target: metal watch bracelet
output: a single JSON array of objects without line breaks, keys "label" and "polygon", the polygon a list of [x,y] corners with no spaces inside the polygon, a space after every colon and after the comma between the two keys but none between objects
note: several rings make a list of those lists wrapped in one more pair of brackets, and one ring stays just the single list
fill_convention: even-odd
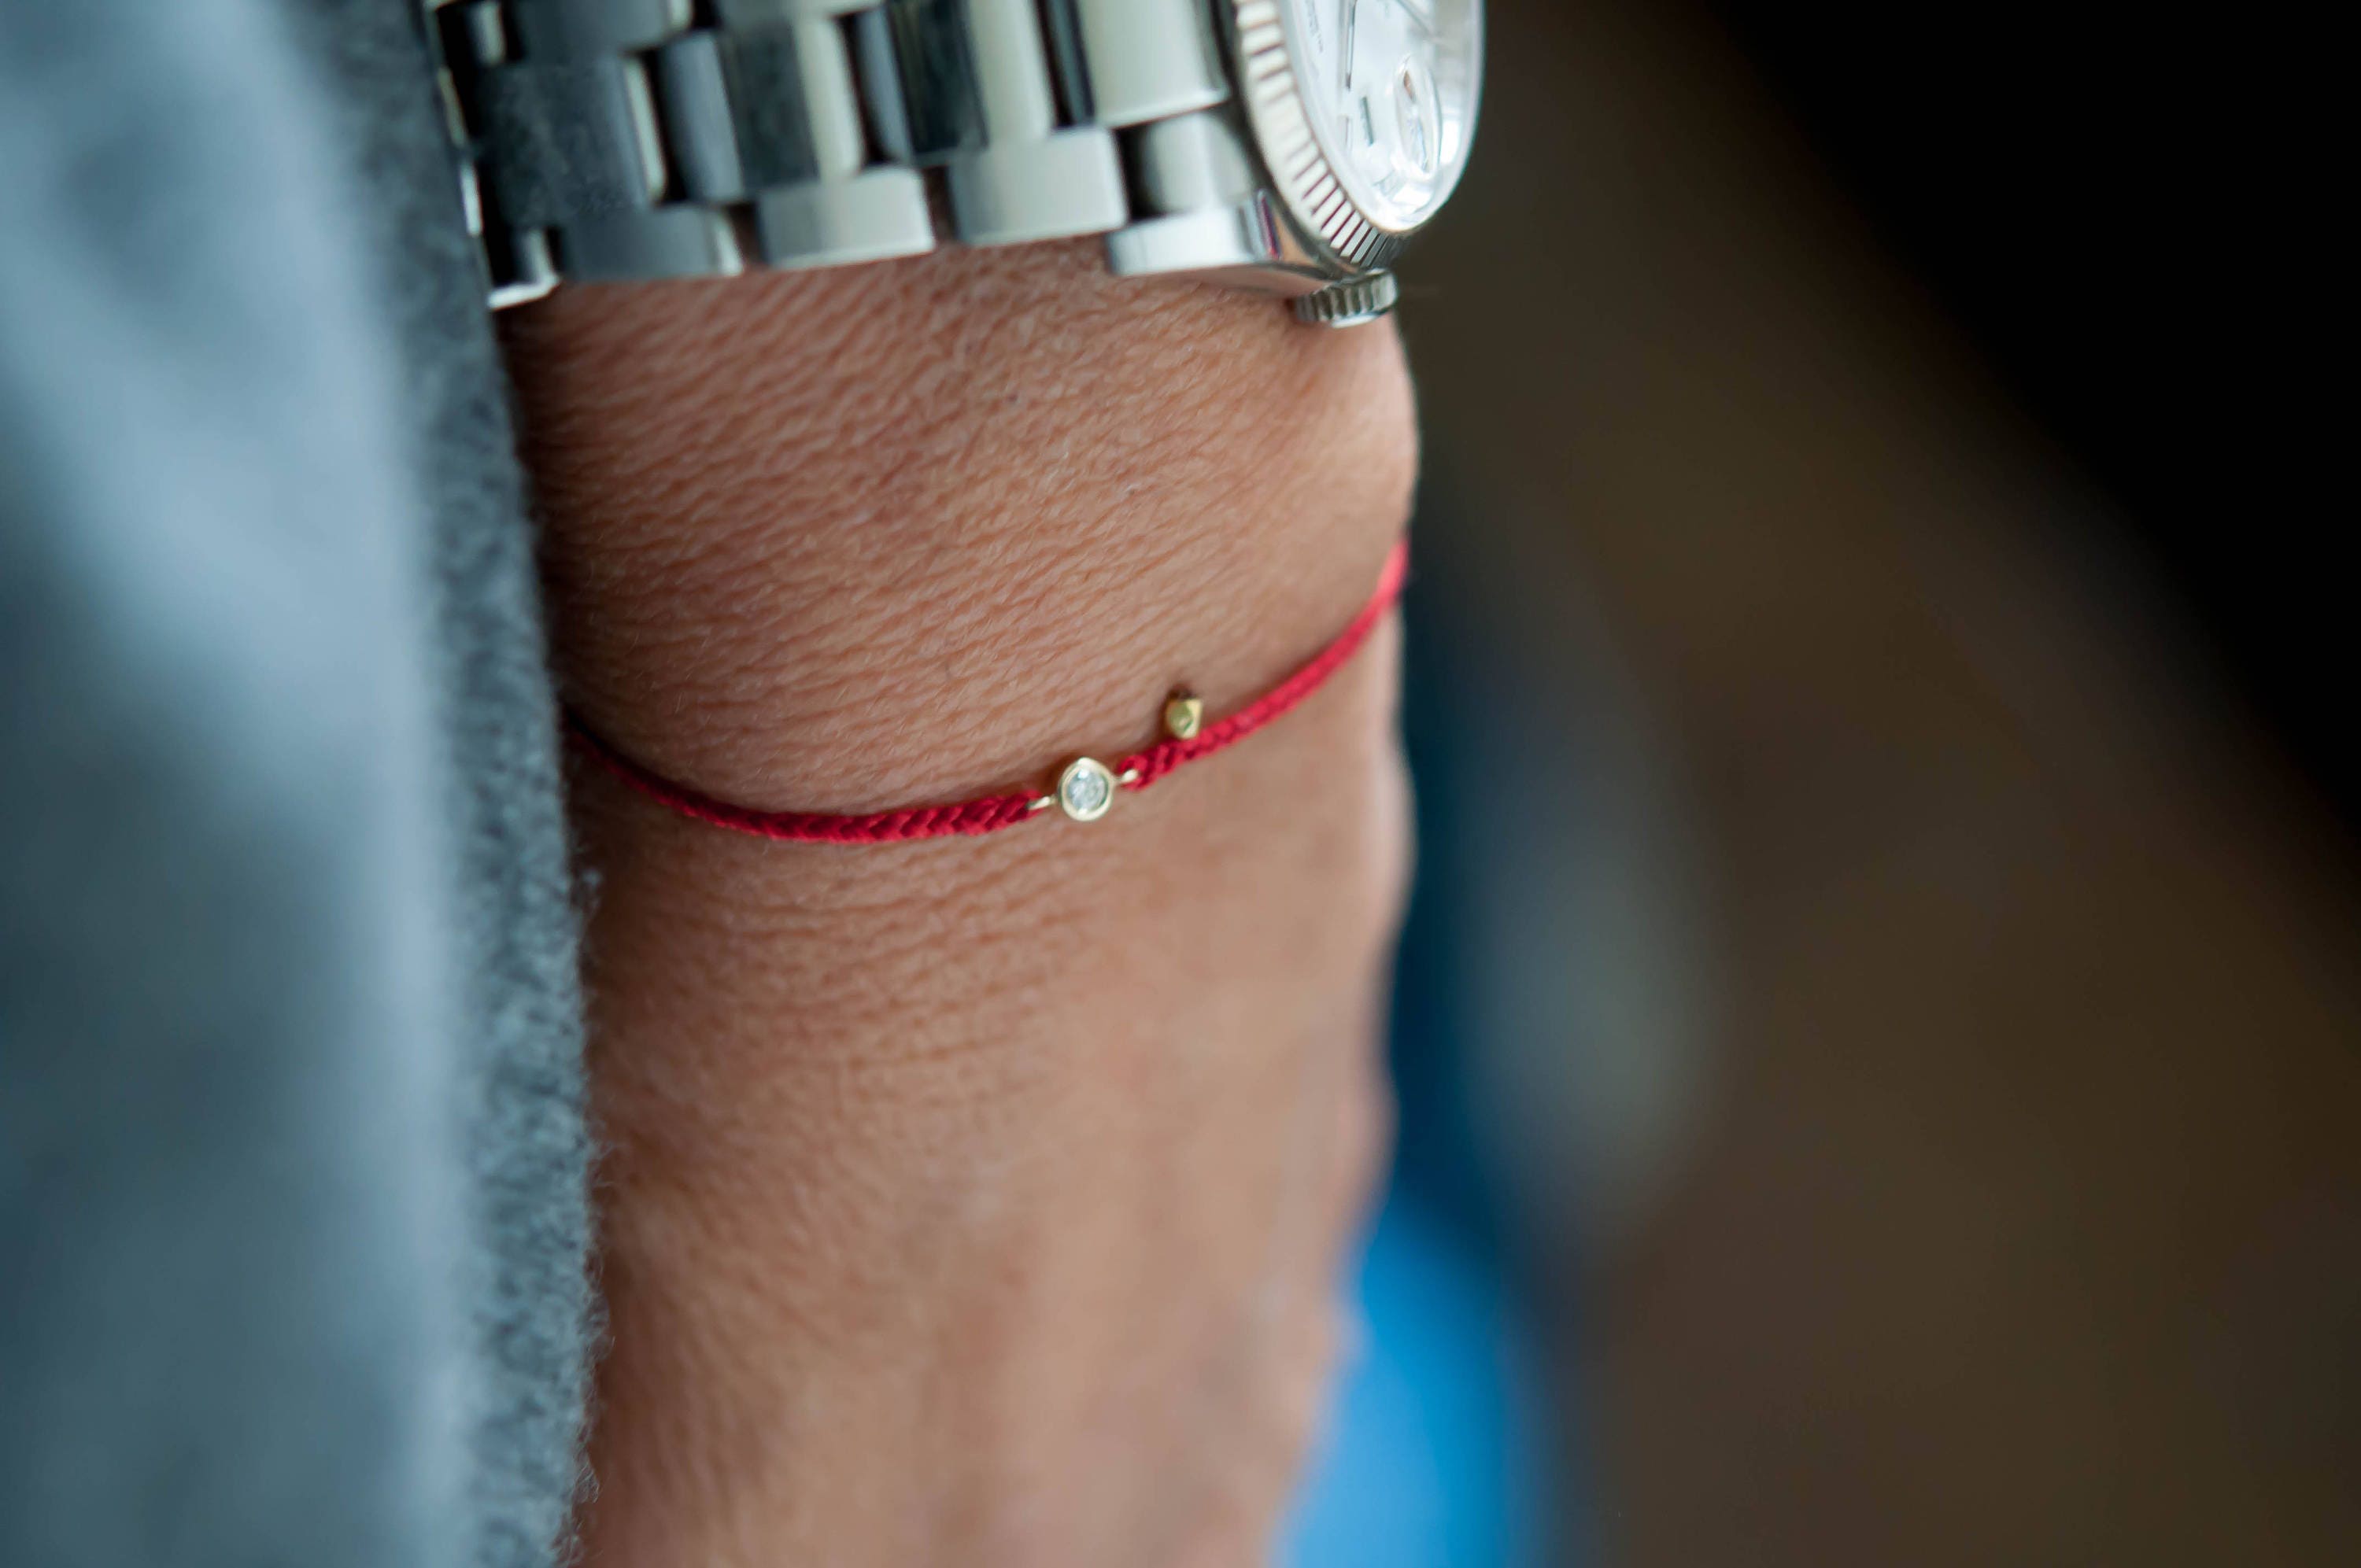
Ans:
[{"label": "metal watch bracelet", "polygon": [[426,0],[468,224],[481,242],[495,308],[539,298],[562,281],[730,275],[751,268],[822,267],[922,254],[947,243],[994,246],[1104,235],[1110,268],[1119,274],[1190,273],[1295,294],[1301,320],[1347,325],[1390,310],[1396,292],[1378,246],[1345,270],[1294,243],[1246,138],[1215,5],[1234,5],[1248,27],[1270,4],[1231,0]]}]

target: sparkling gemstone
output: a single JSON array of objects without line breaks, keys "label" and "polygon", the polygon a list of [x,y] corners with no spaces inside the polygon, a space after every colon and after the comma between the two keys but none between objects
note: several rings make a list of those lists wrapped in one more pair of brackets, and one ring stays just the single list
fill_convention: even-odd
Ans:
[{"label": "sparkling gemstone", "polygon": [[1093,820],[1105,813],[1113,800],[1115,782],[1111,773],[1103,764],[1084,758],[1071,766],[1060,780],[1060,797],[1062,807],[1069,817],[1082,821]]}]

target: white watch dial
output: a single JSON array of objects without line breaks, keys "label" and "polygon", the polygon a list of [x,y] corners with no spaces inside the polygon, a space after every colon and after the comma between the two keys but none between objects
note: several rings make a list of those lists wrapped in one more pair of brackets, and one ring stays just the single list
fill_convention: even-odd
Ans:
[{"label": "white watch dial", "polygon": [[1355,205],[1377,227],[1400,234],[1423,225],[1448,196],[1466,165],[1479,93],[1482,45],[1480,0],[1283,0],[1284,16],[1304,109],[1329,163]]}]

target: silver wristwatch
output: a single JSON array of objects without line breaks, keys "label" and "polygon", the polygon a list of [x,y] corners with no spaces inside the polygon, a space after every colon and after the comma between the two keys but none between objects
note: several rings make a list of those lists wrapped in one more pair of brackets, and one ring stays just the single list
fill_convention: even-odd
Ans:
[{"label": "silver wristwatch", "polygon": [[1337,326],[1378,318],[1397,301],[1390,262],[1450,195],[1465,166],[1479,104],[1482,0],[425,0],[469,224],[481,241],[495,307],[538,298],[561,282],[731,274],[753,267],[807,268],[908,256],[952,243],[991,247],[1097,234],[1115,273],[1190,275],[1291,296],[1301,320]]}]

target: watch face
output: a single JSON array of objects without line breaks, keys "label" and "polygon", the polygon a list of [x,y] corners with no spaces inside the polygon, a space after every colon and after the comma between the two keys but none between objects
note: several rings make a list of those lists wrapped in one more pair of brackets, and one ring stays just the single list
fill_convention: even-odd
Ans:
[{"label": "watch face", "polygon": [[1480,84],[1482,39],[1481,0],[1280,0],[1304,114],[1338,183],[1371,225],[1394,234],[1405,233],[1424,224],[1451,193],[1467,160]]}]

